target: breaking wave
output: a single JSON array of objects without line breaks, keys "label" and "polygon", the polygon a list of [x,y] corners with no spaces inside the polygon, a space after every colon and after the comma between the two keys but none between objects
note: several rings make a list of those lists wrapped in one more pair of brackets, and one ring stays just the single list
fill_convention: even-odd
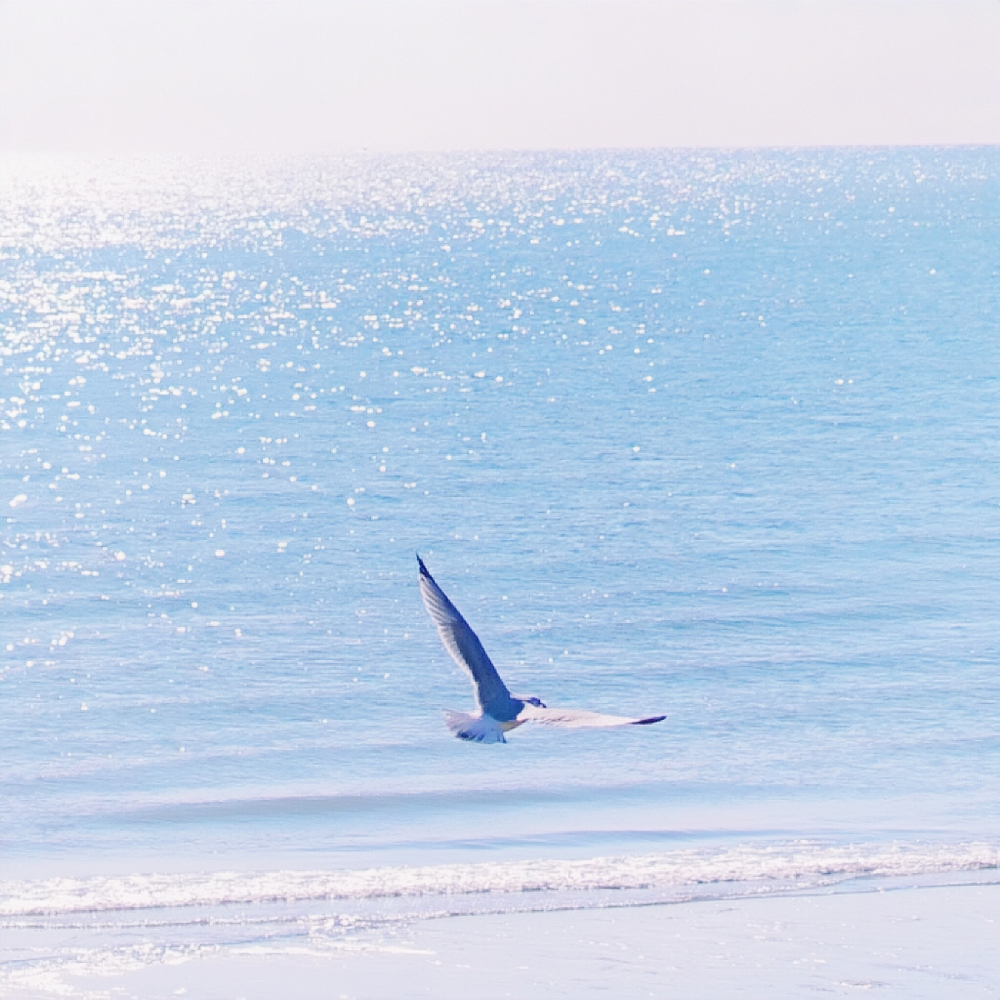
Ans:
[{"label": "breaking wave", "polygon": [[747,883],[764,892],[776,884],[827,885],[853,878],[913,876],[996,868],[1000,862],[1000,850],[994,845],[975,843],[946,846],[896,843],[831,846],[810,841],[776,846],[742,846],[715,851],[683,850],[637,856],[601,857],[584,860],[543,860],[337,870],[155,874],[13,881],[0,885],[0,917],[18,917],[147,909],[320,900],[374,900],[407,897],[446,897],[498,893],[508,894],[692,888],[735,883]]}]

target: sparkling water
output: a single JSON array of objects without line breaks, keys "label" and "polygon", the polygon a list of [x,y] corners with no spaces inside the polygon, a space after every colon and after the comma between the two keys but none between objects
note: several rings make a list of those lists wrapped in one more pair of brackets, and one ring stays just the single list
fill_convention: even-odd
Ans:
[{"label": "sparkling water", "polygon": [[[9,975],[70,960],[36,938],[89,919],[94,966],[277,934],[322,941],[362,925],[448,909],[468,890],[492,906],[593,905],[696,885],[767,887],[865,876],[899,878],[996,867],[999,774],[996,604],[1000,402],[997,336],[1000,151],[912,149],[729,153],[602,153],[371,158],[278,163],[7,160],[3,168],[0,382],[3,868]],[[479,634],[510,688],[554,705],[669,717],[657,726],[607,731],[516,730],[506,746],[465,745],[448,734],[440,710],[473,706],[468,680],[442,649],[417,593],[416,551]],[[106,916],[114,909],[173,914],[171,934]],[[329,901],[320,917],[293,910],[300,899]],[[239,902],[244,916],[220,921],[218,907]]]}]

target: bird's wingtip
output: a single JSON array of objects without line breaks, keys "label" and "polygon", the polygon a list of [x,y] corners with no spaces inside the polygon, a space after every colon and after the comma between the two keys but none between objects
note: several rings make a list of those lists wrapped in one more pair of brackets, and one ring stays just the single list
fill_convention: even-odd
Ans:
[{"label": "bird's wingtip", "polygon": [[638,725],[649,725],[663,721],[666,717],[666,715],[658,715],[660,716],[649,717],[637,720],[631,724]]},{"label": "bird's wingtip", "polygon": [[419,553],[415,553],[418,563],[420,573],[424,575],[429,575],[426,567]]}]

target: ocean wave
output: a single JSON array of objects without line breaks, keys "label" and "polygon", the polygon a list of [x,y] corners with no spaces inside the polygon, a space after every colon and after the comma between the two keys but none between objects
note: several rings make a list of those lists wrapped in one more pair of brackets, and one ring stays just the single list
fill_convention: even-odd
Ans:
[{"label": "ocean wave", "polygon": [[935,844],[893,842],[835,845],[799,840],[789,844],[765,846],[748,845],[716,850],[683,850],[634,856],[598,857],[585,860],[538,860],[344,870],[146,874],[0,882],[0,917],[10,918],[169,908],[325,900],[387,900],[405,897],[450,897],[492,893],[519,894],[523,893],[694,888],[730,883],[791,884],[798,886],[830,884],[853,878],[919,876],[1000,867],[1000,846],[985,843]]}]

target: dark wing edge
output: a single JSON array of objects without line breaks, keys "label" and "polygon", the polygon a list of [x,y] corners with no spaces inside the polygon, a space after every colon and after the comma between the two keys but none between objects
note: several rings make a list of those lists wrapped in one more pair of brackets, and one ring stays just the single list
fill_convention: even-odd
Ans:
[{"label": "dark wing edge", "polygon": [[429,573],[421,557],[417,554],[421,595],[426,610],[437,628],[441,641],[454,660],[470,674],[475,685],[477,701],[482,709],[487,710],[490,704],[510,702],[510,694],[475,632]]}]

